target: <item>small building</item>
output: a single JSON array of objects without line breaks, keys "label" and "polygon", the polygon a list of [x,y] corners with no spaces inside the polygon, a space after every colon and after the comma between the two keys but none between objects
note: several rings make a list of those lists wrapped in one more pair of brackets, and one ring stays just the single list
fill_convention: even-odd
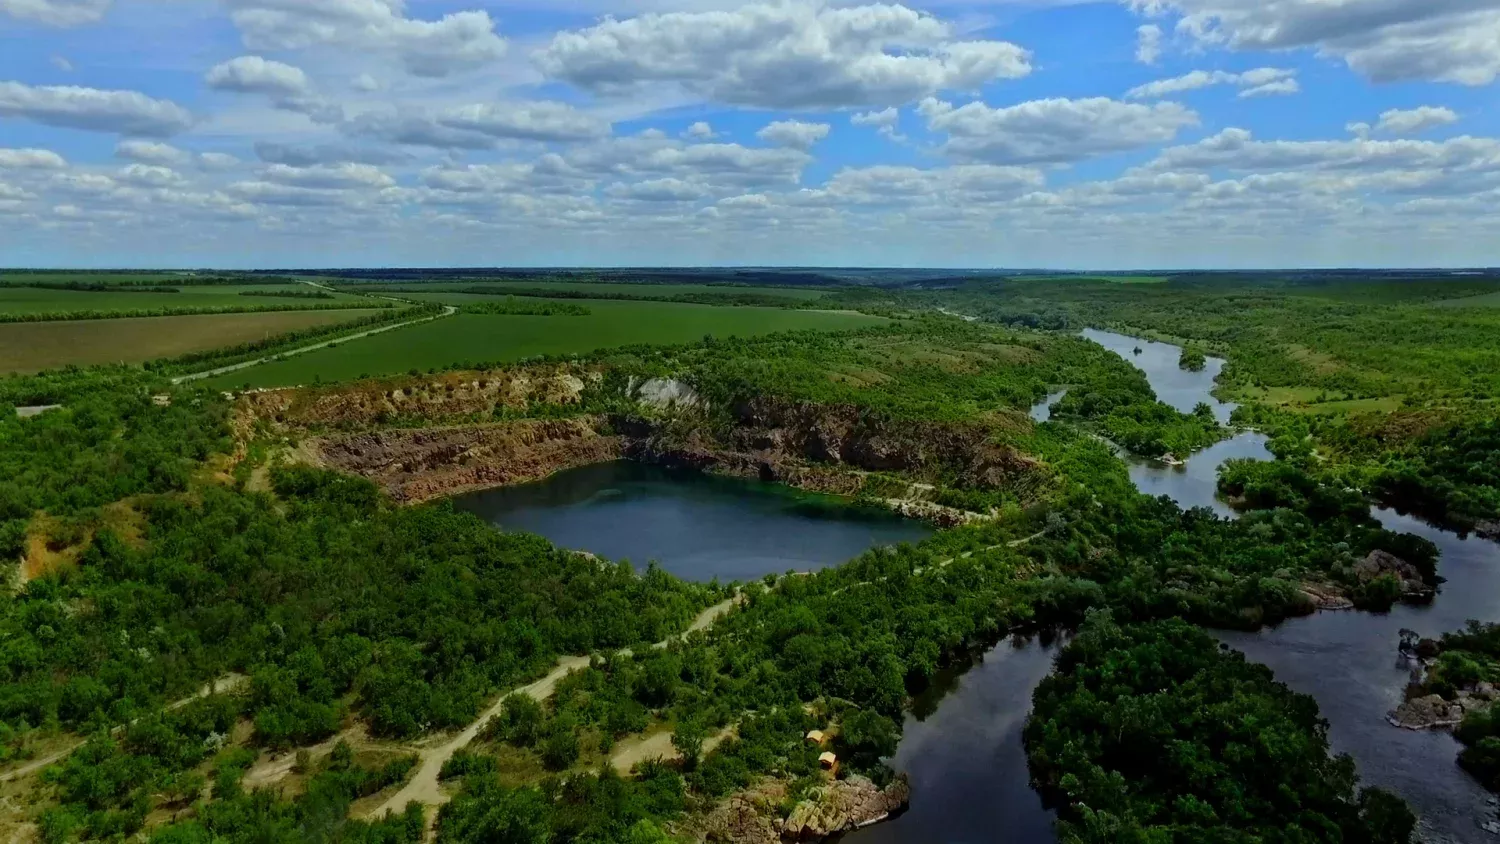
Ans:
[{"label": "small building", "polygon": [[806,742],[813,745],[820,746],[826,742],[826,736],[824,732],[820,730],[815,729],[808,732],[805,737]]},{"label": "small building", "polygon": [[838,766],[838,761],[836,755],[830,751],[826,751],[819,755],[820,766],[827,771],[836,771]]}]

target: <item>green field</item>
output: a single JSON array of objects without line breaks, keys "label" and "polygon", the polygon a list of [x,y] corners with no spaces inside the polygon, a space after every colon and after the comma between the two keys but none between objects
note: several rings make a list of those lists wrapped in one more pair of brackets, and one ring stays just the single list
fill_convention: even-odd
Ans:
[{"label": "green field", "polygon": [[1461,298],[1443,300],[1431,303],[1433,307],[1452,308],[1475,307],[1500,307],[1500,291],[1486,294]]},{"label": "green field", "polygon": [[[778,287],[761,287],[695,284],[645,284],[594,282],[559,282],[536,280],[491,281],[486,279],[462,282],[446,282],[429,284],[399,283],[389,284],[395,288],[439,291],[457,291],[478,286],[491,287],[501,290],[507,287],[526,289],[555,289],[559,291],[657,297],[666,297],[696,294],[723,295],[753,295],[772,296],[803,301],[819,298],[827,294],[831,289]],[[365,287],[377,286],[361,284]]]},{"label": "green field", "polygon": [[332,311],[290,311],[266,313],[177,316],[0,324],[0,374],[29,373],[72,364],[81,366],[118,363],[137,363],[260,340],[285,332],[355,320],[380,311],[353,309]]},{"label": "green field", "polygon": [[[313,291],[308,285],[210,285],[180,288],[178,293],[119,292],[109,291],[99,292],[32,288],[12,285],[0,285],[0,314],[76,313],[90,311],[105,311],[126,314],[136,311],[152,311],[164,308],[217,308],[240,307],[288,310],[349,302],[371,301],[365,297],[336,293],[334,299],[321,299],[263,296],[241,296],[242,292]],[[84,281],[97,281],[96,277],[76,279]]]},{"label": "green field", "polygon": [[[751,307],[719,307],[694,304],[601,300],[589,301],[590,316],[459,315],[271,363],[209,381],[219,387],[269,387],[344,380],[446,366],[464,362],[497,362],[544,355],[581,354],[605,348],[637,344],[673,344],[701,340],[705,335],[745,337],[794,330],[841,330],[883,323],[885,319],[855,313]],[[494,300],[482,295],[434,294],[431,300],[459,304]]]}]

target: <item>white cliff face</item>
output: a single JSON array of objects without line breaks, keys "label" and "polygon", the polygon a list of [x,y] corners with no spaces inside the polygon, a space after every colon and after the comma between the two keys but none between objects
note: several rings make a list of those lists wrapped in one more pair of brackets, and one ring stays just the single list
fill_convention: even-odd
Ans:
[{"label": "white cliff face", "polygon": [[641,403],[658,408],[669,409],[676,407],[698,407],[703,401],[690,384],[676,379],[653,378],[645,381],[637,388],[636,393],[638,399]]}]

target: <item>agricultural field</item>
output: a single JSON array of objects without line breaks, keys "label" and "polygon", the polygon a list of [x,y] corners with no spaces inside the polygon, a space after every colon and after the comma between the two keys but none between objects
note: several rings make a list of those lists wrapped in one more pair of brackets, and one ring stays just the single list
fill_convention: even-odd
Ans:
[{"label": "agricultural field", "polygon": [[[103,311],[125,314],[142,311],[155,311],[165,308],[261,308],[269,310],[292,310],[310,307],[369,301],[366,297],[330,292],[331,299],[267,295],[274,293],[306,293],[319,292],[307,285],[213,285],[180,287],[177,293],[90,291],[43,289],[7,284],[0,286],[0,315],[18,314],[22,315]],[[247,292],[255,295],[239,295]]]},{"label": "agricultural field", "polygon": [[330,311],[291,311],[260,313],[197,315],[0,324],[0,374],[31,373],[67,365],[83,366],[124,362],[136,363],[255,341],[290,331],[341,323],[376,314],[378,310],[355,309]]},{"label": "agricultural field", "polygon": [[[463,314],[337,346],[227,375],[208,382],[219,387],[269,387],[354,379],[366,375],[384,375],[449,366],[461,362],[501,362],[536,356],[580,354],[600,349],[637,344],[676,344],[700,340],[707,335],[747,337],[796,330],[841,330],[883,323],[885,319],[856,313],[750,307],[730,308],[679,303],[603,300],[589,300],[587,316],[531,316]],[[494,302],[494,297],[449,293],[413,297],[455,305]]]},{"label": "agricultural field", "polygon": [[1432,307],[1451,308],[1482,307],[1492,308],[1500,306],[1500,292],[1491,292],[1491,293],[1452,299],[1447,299],[1432,303]]},{"label": "agricultural field", "polygon": [[[435,292],[458,291],[475,287],[492,287],[499,290],[509,287],[532,290],[543,288],[575,293],[587,293],[665,298],[686,295],[750,295],[771,296],[800,301],[812,300],[823,297],[832,289],[691,284],[642,284],[603,282],[566,282],[529,279],[503,281],[481,280],[417,284],[412,282],[393,283],[389,286],[410,290],[418,288]],[[361,283],[366,287],[377,286]]]}]

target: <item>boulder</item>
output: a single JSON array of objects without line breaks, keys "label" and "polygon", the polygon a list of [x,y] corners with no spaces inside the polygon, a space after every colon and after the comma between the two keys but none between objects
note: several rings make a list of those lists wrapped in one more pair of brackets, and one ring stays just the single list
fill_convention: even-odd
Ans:
[{"label": "boulder", "polygon": [[866,777],[856,775],[844,780],[835,781],[816,790],[810,798],[799,803],[786,820],[782,832],[782,839],[792,841],[816,841],[877,822],[906,806],[910,798],[910,788],[904,776],[898,776],[887,788],[881,789]]},{"label": "boulder", "polygon": [[1435,693],[1405,701],[1387,716],[1387,720],[1395,726],[1415,730],[1420,730],[1456,726],[1462,719],[1466,710],[1462,704],[1448,701]]}]

